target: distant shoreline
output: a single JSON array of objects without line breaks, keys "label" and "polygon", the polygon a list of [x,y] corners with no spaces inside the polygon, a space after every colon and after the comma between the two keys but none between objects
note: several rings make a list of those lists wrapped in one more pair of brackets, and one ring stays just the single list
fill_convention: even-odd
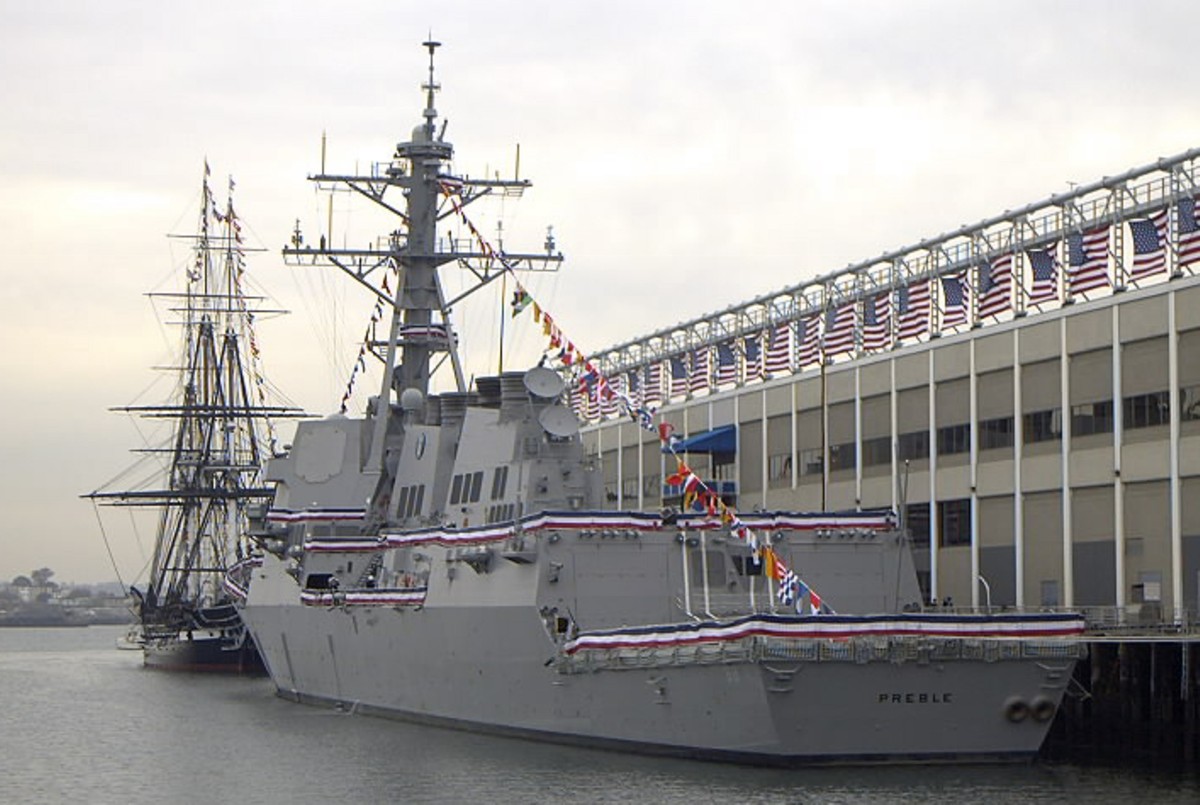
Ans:
[{"label": "distant shoreline", "polygon": [[72,628],[96,625],[125,625],[134,623],[133,615],[126,609],[114,609],[106,608],[85,610],[81,612],[54,607],[34,611],[20,610],[0,614],[0,628]]}]

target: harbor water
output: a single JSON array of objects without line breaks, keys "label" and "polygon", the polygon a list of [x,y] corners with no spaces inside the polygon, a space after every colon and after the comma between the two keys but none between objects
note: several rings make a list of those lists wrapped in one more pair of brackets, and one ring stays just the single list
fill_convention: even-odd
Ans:
[{"label": "harbor water", "polygon": [[160,672],[142,669],[140,652],[116,650],[123,626],[53,629],[0,629],[0,695],[5,715],[0,733],[0,797],[6,802],[174,803],[179,802],[296,803],[425,802],[552,803],[946,803],[1127,802],[1200,803],[1200,770],[1185,764],[1048,759],[1031,765],[849,768],[780,770],[694,762],[588,750],[418,726],[307,707],[276,698],[267,679]]}]

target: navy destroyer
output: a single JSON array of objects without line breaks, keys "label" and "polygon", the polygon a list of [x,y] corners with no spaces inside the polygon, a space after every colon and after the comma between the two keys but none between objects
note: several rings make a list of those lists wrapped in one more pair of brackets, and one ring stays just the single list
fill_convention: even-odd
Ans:
[{"label": "navy destroyer", "polygon": [[247,508],[271,499],[274,490],[262,480],[262,469],[275,441],[273,419],[302,413],[296,407],[270,402],[275,393],[263,376],[254,329],[255,313],[266,313],[261,297],[248,293],[242,225],[232,201],[233,181],[225,204],[219,205],[210,187],[207,163],[201,188],[199,222],[195,235],[177,236],[191,242],[182,291],[150,294],[166,304],[182,334],[176,364],[168,368],[175,377],[173,396],[162,404],[127,406],[115,409],[168,424],[161,443],[138,449],[142,460],[122,475],[147,474],[137,487],[117,490],[102,488],[85,496],[100,504],[151,508],[158,516],[150,575],[143,588],[130,587],[136,624],[124,644],[142,649],[145,666],[173,670],[263,673],[261,660],[224,585],[226,571],[250,554]]},{"label": "navy destroyer", "polygon": [[[239,564],[227,577],[279,694],[300,702],[445,726],[617,749],[764,764],[1017,760],[1036,755],[1061,702],[1081,647],[1082,618],[1070,613],[959,613],[925,608],[903,530],[890,511],[740,513],[690,469],[668,424],[624,394],[570,347],[557,353],[562,363],[465,382],[439,266],[473,264],[481,285],[560,258],[549,241],[545,253],[519,254],[496,249],[471,225],[466,247],[438,229],[490,194],[524,189],[526,180],[473,179],[450,172],[452,149],[434,106],[434,42],[426,42],[430,57],[423,120],[371,176],[317,175],[318,183],[347,185],[396,215],[401,225],[378,248],[351,250],[306,244],[298,231],[284,253],[290,260],[332,263],[364,283],[395,272],[395,292],[377,291],[392,311],[385,336],[369,342],[383,365],[383,383],[363,414],[299,422],[291,450],[267,465],[277,495],[254,531],[261,552]],[[652,511],[612,511],[568,400],[571,371],[578,371],[641,425],[659,432],[679,507]],[[435,394],[429,378],[439,368],[455,376],[453,390]],[[514,310],[531,302],[519,283]],[[388,201],[389,191],[404,196],[403,206]]]}]

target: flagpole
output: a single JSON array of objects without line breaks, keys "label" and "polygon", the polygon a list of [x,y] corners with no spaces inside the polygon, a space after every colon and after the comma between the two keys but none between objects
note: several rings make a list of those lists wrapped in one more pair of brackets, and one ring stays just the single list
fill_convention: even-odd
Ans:
[{"label": "flagpole", "polygon": [[828,412],[826,396],[827,392],[826,381],[826,359],[822,348],[820,356],[821,435],[822,471],[821,500],[821,511],[827,511],[827,496],[830,458],[827,434],[828,428]]}]

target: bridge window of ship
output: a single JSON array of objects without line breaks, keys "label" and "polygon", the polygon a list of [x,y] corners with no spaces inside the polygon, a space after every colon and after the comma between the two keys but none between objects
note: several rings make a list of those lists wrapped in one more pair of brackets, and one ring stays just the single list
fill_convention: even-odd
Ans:
[{"label": "bridge window of ship", "polygon": [[397,507],[397,515],[403,519],[411,518],[419,514],[422,510],[425,485],[421,484],[400,488]]},{"label": "bridge window of ship", "polygon": [[506,489],[509,467],[505,465],[495,468],[493,475],[493,479],[491,493],[491,501],[503,499]]},{"label": "bridge window of ship", "polygon": [[[483,475],[483,471],[478,471],[470,475],[470,489],[469,502],[474,503],[479,502],[482,490]],[[464,496],[467,490],[464,487]]]},{"label": "bridge window of ship", "polygon": [[462,492],[464,476],[462,474],[453,475],[450,499],[450,504],[459,504],[462,500]]}]

